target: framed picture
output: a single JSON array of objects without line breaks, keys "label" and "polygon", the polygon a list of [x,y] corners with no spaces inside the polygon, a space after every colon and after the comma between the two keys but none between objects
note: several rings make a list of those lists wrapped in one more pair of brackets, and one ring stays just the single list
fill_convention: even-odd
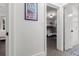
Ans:
[{"label": "framed picture", "polygon": [[38,4],[36,3],[25,3],[25,7],[24,5],[25,9],[25,13],[24,11],[25,15],[25,20],[37,21],[38,19]]}]

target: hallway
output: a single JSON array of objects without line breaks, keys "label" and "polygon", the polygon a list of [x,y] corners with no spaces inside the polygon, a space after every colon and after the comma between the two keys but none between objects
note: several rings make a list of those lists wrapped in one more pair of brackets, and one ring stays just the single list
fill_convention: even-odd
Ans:
[{"label": "hallway", "polygon": [[[50,56],[79,56],[79,45],[75,46],[78,42],[79,44],[79,36],[78,38],[79,30],[79,16],[78,18],[79,14],[79,4],[71,3],[65,3],[67,4],[61,3],[61,5],[57,3],[58,4],[49,3],[45,3],[47,4],[43,3],[42,4],[40,3],[32,3],[34,4],[28,3],[20,3],[10,4],[6,3],[8,4],[3,3],[5,4],[0,4],[1,8],[2,7],[0,12],[1,14],[0,16],[1,22],[0,24],[2,24],[0,28],[1,32],[0,37],[1,35],[1,38],[4,33],[6,37],[6,47],[5,49],[5,45],[4,41],[0,41],[0,55],[3,56],[5,55],[5,51],[6,53],[6,55],[12,56],[47,56],[45,55]],[[34,11],[31,9],[29,10],[29,7],[30,6],[30,8],[32,8],[31,6],[33,6],[34,10]],[[31,14],[33,18],[33,19],[30,18],[30,19],[27,17],[32,17],[30,15],[31,12]],[[71,44],[73,48],[71,49],[70,50]],[[62,52],[63,50],[64,49],[67,51]],[[52,37],[54,36],[55,36],[53,40]],[[32,14],[36,15],[34,16],[34,18]],[[57,50],[56,48],[57,45]],[[49,37],[47,37],[48,35]],[[46,39],[48,38],[48,40]],[[47,51],[47,55],[46,53]],[[28,11],[28,14],[27,12]],[[28,15],[30,16],[27,16]],[[74,46],[76,47],[73,47]],[[66,50],[67,49],[69,50]],[[29,12],[30,11],[30,13]]]},{"label": "hallway", "polygon": [[48,37],[47,44],[47,55],[50,56],[79,56],[79,45],[78,45],[71,49],[63,52],[56,50],[56,40],[54,39],[51,38],[53,37]]}]

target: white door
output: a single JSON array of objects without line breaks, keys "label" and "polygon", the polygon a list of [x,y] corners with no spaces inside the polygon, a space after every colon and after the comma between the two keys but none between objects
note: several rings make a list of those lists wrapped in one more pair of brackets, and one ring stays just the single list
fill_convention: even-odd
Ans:
[{"label": "white door", "polygon": [[65,50],[67,50],[78,44],[77,41],[78,43],[78,16],[77,12],[78,14],[77,9],[75,6],[68,6],[70,5],[66,6],[64,10],[65,10]]},{"label": "white door", "polygon": [[79,7],[75,6],[71,9],[73,9],[73,20],[72,21],[73,25],[72,23],[73,27],[73,34],[72,38],[73,36],[72,42],[72,46],[74,46],[78,44],[78,22],[79,24],[78,17],[79,19],[78,14],[78,8]]}]

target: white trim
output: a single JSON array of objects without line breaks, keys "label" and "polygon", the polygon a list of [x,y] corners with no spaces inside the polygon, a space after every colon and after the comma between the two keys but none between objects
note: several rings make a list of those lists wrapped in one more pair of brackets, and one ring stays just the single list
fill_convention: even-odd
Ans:
[{"label": "white trim", "polygon": [[55,5],[51,4],[47,3],[49,4],[45,4],[45,11],[44,15],[45,13],[44,25],[44,34],[45,44],[44,42],[45,46],[45,54],[47,57],[47,16],[46,18],[47,14],[47,5],[57,9],[58,12],[59,8],[59,7]]},{"label": "white trim", "polygon": [[41,52],[37,53],[31,56],[45,56],[45,52]]},{"label": "white trim", "polygon": [[[6,41],[5,48],[6,46],[5,51],[6,52],[5,56],[9,56],[9,36],[7,37],[6,35]],[[9,23],[9,8],[9,4],[7,4],[7,13],[8,11],[6,18],[6,20],[7,20],[8,20],[8,22]],[[6,25],[8,26],[8,30],[6,27],[6,32],[9,32],[9,24],[8,24],[7,25],[7,21],[6,21],[6,23],[5,27]]]},{"label": "white trim", "polygon": [[8,15],[9,19],[8,17],[9,23],[8,27],[9,26],[8,32],[9,30],[9,38],[8,36],[9,40],[7,42],[7,51],[6,49],[7,53],[6,51],[6,56],[13,56],[14,54],[14,4],[10,4],[12,3],[8,4],[8,12],[9,14]]},{"label": "white trim", "polygon": [[45,18],[44,19],[44,47],[46,57],[47,55],[47,34],[46,36],[47,32],[46,26],[47,24],[45,23],[47,23],[46,19],[48,18],[46,18],[47,14],[46,11],[47,13],[47,4],[45,4],[44,7],[45,12],[44,13]]}]

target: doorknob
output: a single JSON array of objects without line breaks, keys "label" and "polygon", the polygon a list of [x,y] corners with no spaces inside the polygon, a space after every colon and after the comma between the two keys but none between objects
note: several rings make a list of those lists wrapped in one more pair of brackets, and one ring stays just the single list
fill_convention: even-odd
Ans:
[{"label": "doorknob", "polygon": [[10,33],[6,32],[6,36],[10,35],[8,34]]},{"label": "doorknob", "polygon": [[70,31],[73,32],[73,30]]}]

